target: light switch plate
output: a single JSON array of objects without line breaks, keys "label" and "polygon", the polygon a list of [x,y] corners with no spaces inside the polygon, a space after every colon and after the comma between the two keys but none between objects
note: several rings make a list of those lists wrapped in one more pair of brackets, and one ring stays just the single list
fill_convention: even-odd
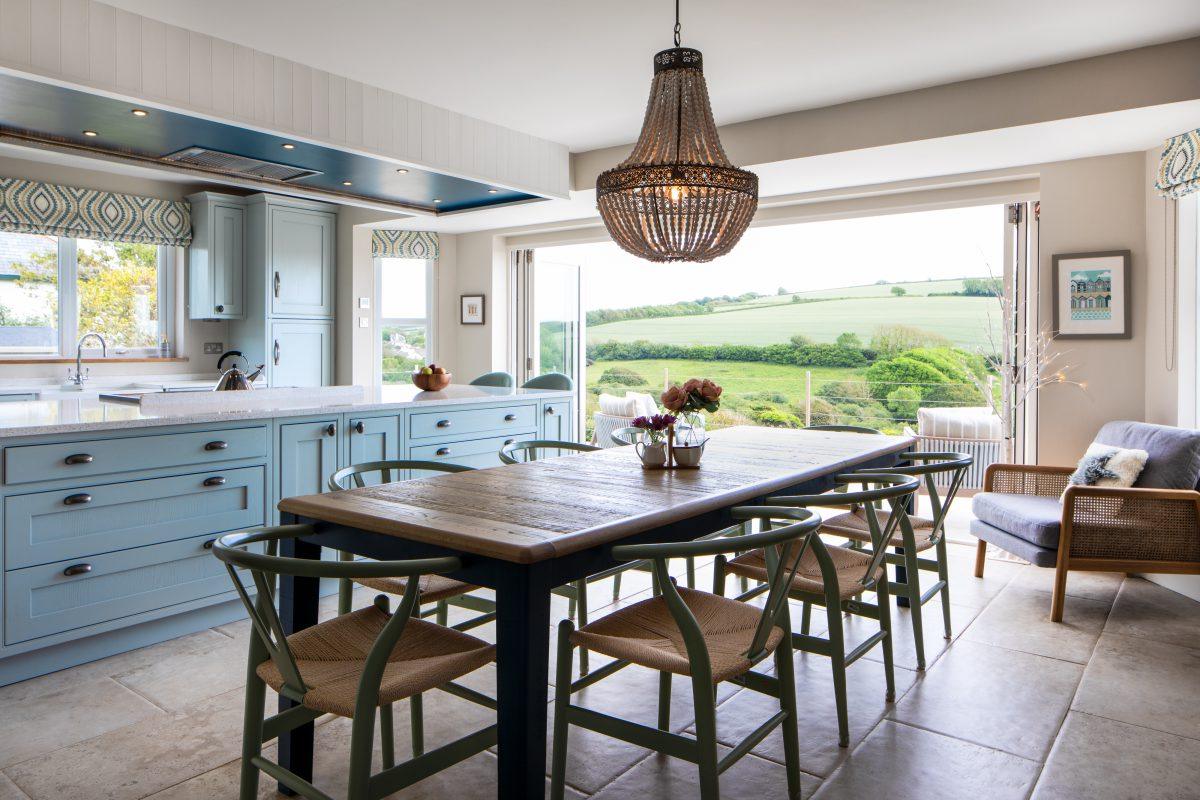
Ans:
[{"label": "light switch plate", "polygon": [[359,309],[370,309],[370,297],[359,297]]},{"label": "light switch plate", "polygon": [[203,342],[203,354],[208,355],[220,355],[224,350],[224,346],[222,342]]},{"label": "light switch plate", "polygon": [[364,316],[358,318],[359,320],[359,328],[369,328],[369,318]]}]

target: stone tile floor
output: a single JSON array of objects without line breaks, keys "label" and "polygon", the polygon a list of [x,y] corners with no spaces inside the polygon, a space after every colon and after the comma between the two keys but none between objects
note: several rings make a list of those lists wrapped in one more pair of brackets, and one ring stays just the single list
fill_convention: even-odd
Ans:
[{"label": "stone tile floor", "polygon": [[[1200,798],[1200,605],[1145,580],[1098,574],[1072,574],[1064,624],[1048,622],[1051,571],[990,559],[983,580],[972,577],[973,548],[951,545],[953,640],[942,639],[938,603],[926,606],[927,670],[917,673],[908,611],[896,613],[897,701],[885,704],[882,667],[876,650],[848,670],[852,746],[838,749],[828,660],[810,655],[796,656],[805,798],[972,798]],[[247,623],[235,623],[0,689],[0,800],[128,799],[195,800],[236,797]],[[574,798],[695,798],[694,768],[589,732],[572,729],[568,781]],[[721,777],[723,798],[769,800],[786,796],[781,741],[777,732]],[[632,667],[576,695],[581,704],[652,723],[657,675]],[[494,790],[495,754],[484,753],[395,796],[406,798],[489,798]],[[434,745],[486,723],[488,711],[436,691],[426,699],[427,744]],[[326,718],[318,726],[317,784],[336,797],[344,791],[349,729],[346,719]],[[765,698],[726,685],[720,695],[719,734],[728,745],[772,712]],[[687,681],[674,681],[672,728],[685,731],[692,723]],[[627,574],[620,605],[648,596],[645,575]],[[592,586],[594,617],[611,601],[611,581]],[[494,688],[494,669],[488,666],[465,681],[485,691]],[[407,709],[401,707],[396,719],[398,751],[407,752]],[[857,618],[847,625],[850,643],[871,631]],[[263,779],[260,797],[276,797],[272,782]],[[823,614],[814,614],[814,633],[823,633]],[[708,586],[710,572],[701,569],[700,586]],[[324,613],[333,614],[333,598],[326,599]]]}]

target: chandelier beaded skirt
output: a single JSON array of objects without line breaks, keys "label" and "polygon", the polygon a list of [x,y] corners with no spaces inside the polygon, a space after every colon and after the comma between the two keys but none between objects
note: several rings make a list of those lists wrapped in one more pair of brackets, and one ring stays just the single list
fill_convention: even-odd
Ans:
[{"label": "chandelier beaded skirt", "polygon": [[657,262],[678,261],[706,262],[730,252],[740,239],[757,210],[758,180],[755,174],[732,166],[719,140],[702,71],[702,56],[698,50],[677,47],[655,54],[655,72],[641,135],[629,158],[616,167],[601,174],[597,181],[597,201],[601,215],[612,238],[625,250],[644,259]]}]

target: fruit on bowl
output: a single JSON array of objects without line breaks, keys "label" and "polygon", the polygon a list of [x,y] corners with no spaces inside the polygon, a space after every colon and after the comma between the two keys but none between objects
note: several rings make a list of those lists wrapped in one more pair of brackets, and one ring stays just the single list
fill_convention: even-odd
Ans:
[{"label": "fruit on bowl", "polygon": [[432,363],[414,369],[412,376],[413,384],[425,391],[439,391],[450,384],[452,376],[445,368]]}]

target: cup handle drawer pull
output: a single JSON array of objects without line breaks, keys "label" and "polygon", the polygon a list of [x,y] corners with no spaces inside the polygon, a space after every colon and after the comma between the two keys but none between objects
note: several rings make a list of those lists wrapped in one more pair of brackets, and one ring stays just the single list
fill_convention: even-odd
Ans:
[{"label": "cup handle drawer pull", "polygon": [[436,456],[445,456],[450,454],[450,448],[446,447],[442,447],[444,448],[439,448],[436,452]]},{"label": "cup handle drawer pull", "polygon": [[208,487],[213,487],[225,485],[228,480],[223,476],[215,476],[207,478],[203,482],[203,486]]},{"label": "cup handle drawer pull", "polygon": [[505,414],[504,421],[508,422],[512,422],[517,420],[517,415],[509,413],[511,414]]},{"label": "cup handle drawer pull", "polygon": [[515,443],[516,439],[511,438],[504,440],[504,446],[510,445]]},{"label": "cup handle drawer pull", "polygon": [[275,298],[280,298],[281,282],[280,271],[275,271],[273,277],[273,293]]},{"label": "cup handle drawer pull", "polygon": [[209,442],[204,445],[204,449],[207,451],[215,451],[228,449],[228,442],[218,440]]},{"label": "cup handle drawer pull", "polygon": [[63,503],[66,505],[80,505],[89,503],[93,500],[92,495],[85,493],[71,494],[64,498]]},{"label": "cup handle drawer pull", "polygon": [[452,424],[451,420],[447,419],[443,419],[436,422],[436,427],[441,428],[449,428]]},{"label": "cup handle drawer pull", "polygon": [[94,457],[89,454],[73,454],[67,456],[63,461],[68,465],[88,464],[94,462]]},{"label": "cup handle drawer pull", "polygon": [[211,539],[204,542],[202,546],[204,550],[211,550],[215,543],[216,539]]},{"label": "cup handle drawer pull", "polygon": [[63,575],[70,577],[85,574],[91,572],[93,568],[91,564],[87,563],[81,563],[69,566],[63,570]]}]

